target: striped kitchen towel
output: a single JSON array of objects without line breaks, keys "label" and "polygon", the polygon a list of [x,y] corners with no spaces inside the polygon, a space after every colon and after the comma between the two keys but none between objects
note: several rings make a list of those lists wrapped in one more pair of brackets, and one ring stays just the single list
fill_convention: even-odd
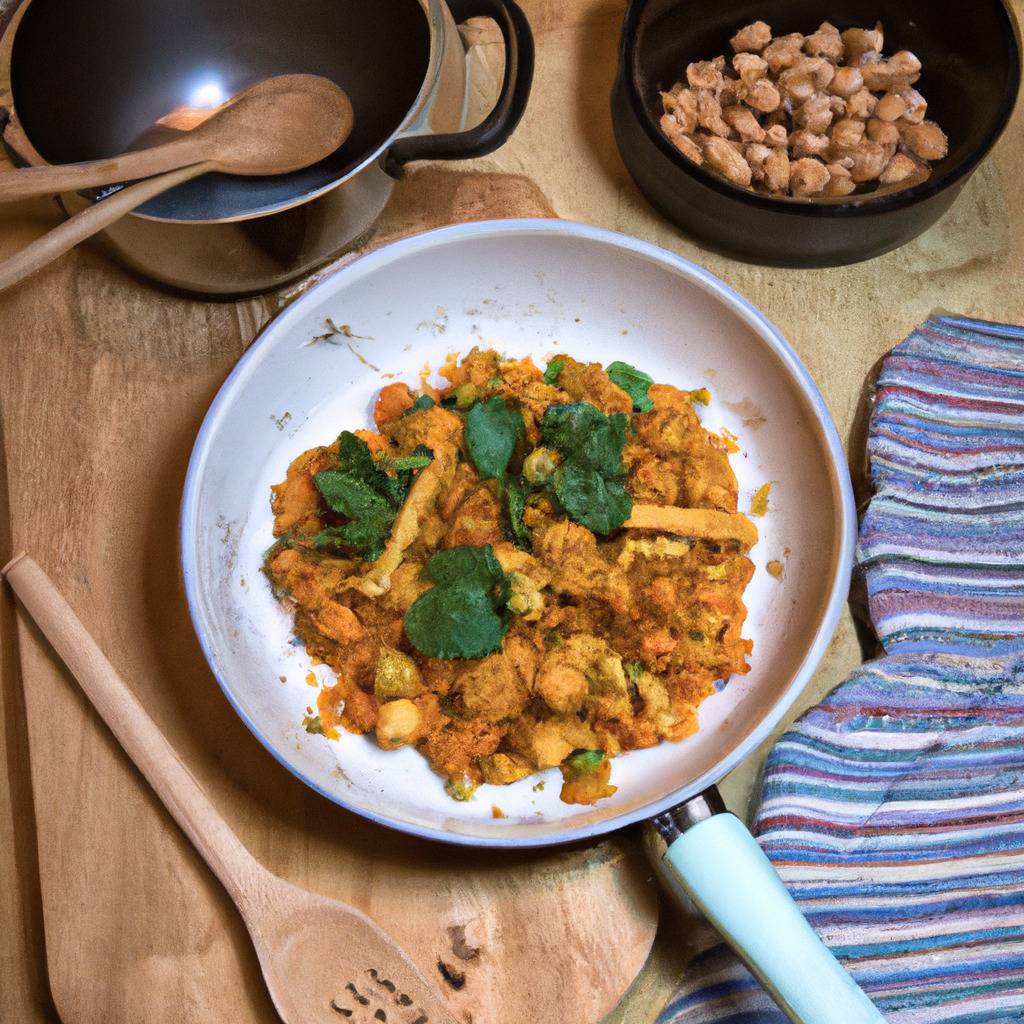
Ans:
[{"label": "striped kitchen towel", "polygon": [[[868,582],[869,611],[887,655],[860,668],[779,740],[767,760],[753,832],[817,931],[876,1002],[891,1024],[1024,1024],[1024,329],[961,319],[934,318],[883,360],[867,445],[876,492],[862,522],[857,558]],[[695,939],[698,951],[658,1024],[782,1024],[786,1020],[742,964],[705,925]]]},{"label": "striped kitchen towel", "polygon": [[936,318],[923,325],[886,357],[877,381],[867,447],[875,493],[861,527],[858,561],[866,579],[871,620],[886,651],[939,650],[992,654],[1017,648],[1022,642],[1024,615],[1024,329],[956,318]]}]

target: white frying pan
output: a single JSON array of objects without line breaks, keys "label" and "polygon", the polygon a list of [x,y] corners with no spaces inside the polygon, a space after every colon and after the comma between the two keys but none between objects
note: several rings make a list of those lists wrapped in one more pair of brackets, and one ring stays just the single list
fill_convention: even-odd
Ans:
[{"label": "white frying pan", "polygon": [[[224,384],[204,421],[189,466],[183,502],[181,535],[183,574],[193,622],[212,669],[238,715],[281,763],[328,799],[383,824],[439,841],[478,846],[536,846],[576,841],[651,818],[669,844],[661,868],[681,885],[747,961],[793,1020],[812,1024],[856,1024],[883,1019],[814,935],[744,825],[723,809],[712,786],[760,744],[807,683],[829,642],[847,592],[855,533],[854,505],[841,444],[821,397],[793,350],[759,311],[707,272],[654,246],[600,229],[550,219],[465,224],[414,236],[357,259],[294,302],[263,331]],[[697,736],[615,758],[611,773],[617,794],[589,808],[559,803],[560,774],[552,768],[540,793],[534,776],[508,787],[483,786],[474,801],[454,802],[417,751],[382,752],[368,738],[345,734],[337,742],[305,733],[301,724],[310,696],[308,655],[291,641],[291,616],[273,597],[259,567],[272,533],[268,494],[295,455],[348,429],[369,425],[372,399],[391,374],[415,384],[425,364],[436,369],[452,349],[465,353],[475,344],[495,347],[511,356],[533,355],[538,364],[558,349],[602,364],[624,358],[662,381],[687,389],[709,386],[713,399],[702,418],[711,429],[727,428],[740,437],[741,453],[733,456],[744,509],[760,484],[772,482],[769,512],[759,523],[761,539],[750,555],[758,568],[746,594],[752,670],[703,703]],[[770,559],[784,562],[781,580],[764,571]],[[331,674],[320,667],[311,669],[326,683]]]}]

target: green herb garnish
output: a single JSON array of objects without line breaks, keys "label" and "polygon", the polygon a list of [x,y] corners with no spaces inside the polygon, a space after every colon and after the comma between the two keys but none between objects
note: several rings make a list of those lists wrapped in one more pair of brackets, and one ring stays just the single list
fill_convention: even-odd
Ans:
[{"label": "green herb garnish", "polygon": [[560,375],[565,365],[565,360],[561,359],[553,359],[547,366],[544,373],[544,382],[550,385],[556,385]]},{"label": "green herb garnish", "polygon": [[576,778],[592,774],[600,767],[606,757],[602,750],[578,750],[569,755],[562,763],[568,777]]},{"label": "green herb garnish", "polygon": [[485,402],[479,402],[472,406],[466,418],[465,437],[468,452],[474,464],[484,479],[502,480],[516,447],[524,436],[523,420],[518,412],[508,407],[501,396],[493,396]]},{"label": "green herb garnish", "polygon": [[627,520],[632,510],[632,500],[625,487],[622,451],[625,445],[628,417],[623,413],[605,414],[589,403],[549,406],[542,421],[542,432],[545,442],[559,452],[561,461],[552,478],[552,486],[555,496],[570,518],[598,534],[610,534]]},{"label": "green herb garnish", "polygon": [[638,682],[643,672],[643,664],[639,661],[625,662],[624,667],[629,680],[635,683]]},{"label": "green herb garnish", "polygon": [[311,539],[315,547],[338,547],[353,550],[367,561],[373,561],[380,556],[410,486],[414,469],[421,468],[433,458],[431,452],[421,445],[408,459],[395,460],[393,476],[382,469],[387,460],[376,461],[366,443],[352,432],[344,431],[339,438],[339,468],[314,474],[314,483],[330,510],[350,520],[343,525],[326,527]]},{"label": "green herb garnish", "polygon": [[619,387],[629,395],[633,402],[633,411],[638,412],[650,412],[654,406],[648,394],[648,389],[655,382],[651,376],[624,362],[617,361],[610,364],[607,368],[608,377]]},{"label": "green herb garnish", "polygon": [[519,479],[510,479],[505,490],[505,505],[507,517],[507,533],[516,546],[526,551],[532,551],[532,531],[524,524],[523,517],[527,492],[522,483]]},{"label": "green herb garnish", "polygon": [[305,718],[303,724],[307,733],[317,735],[324,735],[324,730],[320,716],[318,714]]},{"label": "green herb garnish", "polygon": [[490,545],[479,547],[464,545],[438,552],[426,563],[422,577],[433,582],[434,586],[419,597],[407,611],[404,620],[406,635],[417,650],[430,657],[445,659],[461,659],[478,658],[497,651],[508,628],[508,615],[505,606],[510,590],[510,583]]},{"label": "green herb garnish", "polygon": [[428,394],[421,394],[414,402],[403,414],[403,417],[427,409],[433,408],[436,404],[435,400]]}]

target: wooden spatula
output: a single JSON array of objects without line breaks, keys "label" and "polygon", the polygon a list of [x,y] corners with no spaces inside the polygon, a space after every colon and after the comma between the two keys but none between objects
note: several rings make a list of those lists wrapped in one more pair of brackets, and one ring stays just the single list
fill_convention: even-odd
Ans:
[{"label": "wooden spatula", "polygon": [[0,261],[0,290],[5,290],[150,199],[179,184],[212,171],[249,176],[284,174],[312,165],[336,150],[348,138],[354,123],[352,107],[345,91],[327,79],[312,75],[288,75],[269,78],[245,90],[193,128],[160,145],[128,152],[113,158],[66,165],[50,165],[17,169],[0,175],[0,202],[142,179],[87,208],[6,260]]},{"label": "wooden spatula", "polygon": [[457,1024],[442,997],[388,934],[356,908],[306,891],[271,874],[251,856],[226,824],[150,717],[112,667],[66,601],[40,567],[28,555],[20,554],[0,571],[110,729],[225,888],[240,911],[255,946],[270,996],[286,1024]]}]

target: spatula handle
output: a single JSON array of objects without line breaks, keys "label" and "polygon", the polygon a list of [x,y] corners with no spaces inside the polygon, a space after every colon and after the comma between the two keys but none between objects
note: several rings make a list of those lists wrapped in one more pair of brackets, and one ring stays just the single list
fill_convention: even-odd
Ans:
[{"label": "spatula handle", "polygon": [[114,669],[57,588],[34,560],[22,553],[1,570],[29,614],[80,685],[97,712],[215,874],[237,902],[253,887],[245,883],[264,871],[235,836],[151,718]]},{"label": "spatula handle", "polygon": [[115,193],[83,210],[12,256],[0,262],[0,291],[6,290],[150,199],[175,186],[212,170],[214,165],[208,163],[198,163],[146,179]]}]

